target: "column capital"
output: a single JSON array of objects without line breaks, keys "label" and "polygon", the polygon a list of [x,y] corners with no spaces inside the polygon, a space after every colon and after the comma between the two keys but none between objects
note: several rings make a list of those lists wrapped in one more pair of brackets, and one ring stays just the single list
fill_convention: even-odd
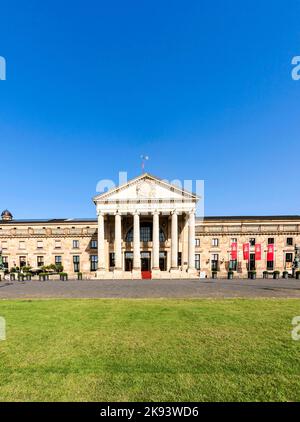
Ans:
[{"label": "column capital", "polygon": [[97,210],[97,214],[98,218],[100,216],[105,216],[105,213],[101,210]]},{"label": "column capital", "polygon": [[136,215],[140,216],[141,212],[140,214],[140,211],[136,210],[131,214],[135,216]]},{"label": "column capital", "polygon": [[178,210],[175,209],[171,211],[171,215],[178,215],[179,214]]},{"label": "column capital", "polygon": [[193,209],[189,211],[188,214],[189,216],[194,215],[195,215],[195,210]]},{"label": "column capital", "polygon": [[160,215],[160,211],[156,210],[154,210],[153,212],[152,210],[152,215]]}]

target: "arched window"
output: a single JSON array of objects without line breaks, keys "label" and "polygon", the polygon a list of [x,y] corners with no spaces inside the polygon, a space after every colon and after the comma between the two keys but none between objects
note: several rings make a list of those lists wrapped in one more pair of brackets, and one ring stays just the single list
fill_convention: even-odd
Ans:
[{"label": "arched window", "polygon": [[[152,223],[148,223],[146,222],[140,224],[140,241],[143,242],[149,242],[153,240],[153,234]],[[126,242],[133,242],[133,226],[127,233],[126,238]],[[159,234],[160,242],[165,242],[165,236],[164,232],[161,228]]]}]

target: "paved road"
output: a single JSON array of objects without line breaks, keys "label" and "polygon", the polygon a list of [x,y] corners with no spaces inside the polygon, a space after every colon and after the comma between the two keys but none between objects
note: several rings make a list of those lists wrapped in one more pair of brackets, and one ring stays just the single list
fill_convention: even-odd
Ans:
[{"label": "paved road", "polygon": [[199,298],[203,297],[222,298],[245,297],[278,297],[300,298],[300,281],[295,279],[283,280],[261,280],[214,280],[206,279],[204,280],[145,280],[141,281],[123,280],[95,280],[83,281],[71,280],[66,282],[58,281],[48,281],[44,282],[36,281],[16,282],[4,281],[0,281],[0,299],[17,298],[158,298],[162,297],[175,298]]}]

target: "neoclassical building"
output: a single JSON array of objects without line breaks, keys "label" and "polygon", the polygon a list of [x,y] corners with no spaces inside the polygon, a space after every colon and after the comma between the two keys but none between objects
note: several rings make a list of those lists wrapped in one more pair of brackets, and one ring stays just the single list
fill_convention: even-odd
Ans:
[{"label": "neoclassical building", "polygon": [[[98,195],[94,199],[97,215],[94,219],[15,220],[10,212],[6,210],[2,213],[0,224],[0,245],[3,262],[6,269],[28,266],[37,269],[50,264],[61,264],[70,277],[75,276],[77,272],[82,272],[85,278],[110,279],[171,278],[185,278],[210,277],[213,271],[217,271],[220,277],[224,277],[230,269],[239,277],[246,277],[248,269],[257,271],[259,277],[265,271],[291,271],[297,248],[300,243],[300,216],[226,217],[209,217],[199,218],[195,216],[196,206],[199,199],[196,195],[159,179],[149,174],[143,174],[125,184]],[[246,257],[245,244],[248,248]]]}]

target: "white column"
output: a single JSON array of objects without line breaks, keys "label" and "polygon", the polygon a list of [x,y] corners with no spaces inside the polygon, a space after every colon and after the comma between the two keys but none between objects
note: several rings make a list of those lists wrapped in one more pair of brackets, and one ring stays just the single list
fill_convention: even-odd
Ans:
[{"label": "white column", "polygon": [[152,260],[152,266],[153,270],[159,270],[159,250],[160,246],[159,237],[159,212],[154,210],[153,215],[153,246],[152,251],[153,255]]},{"label": "white column", "polygon": [[171,269],[178,269],[178,219],[177,212],[175,209],[172,213],[171,235]]},{"label": "white column", "polygon": [[122,245],[121,226],[121,216],[118,212],[115,215],[115,270],[121,270],[122,268]]},{"label": "white column", "polygon": [[188,247],[189,252],[188,259],[188,268],[194,271],[195,267],[195,213],[196,212],[192,211],[189,214],[189,237],[188,241],[189,249]]},{"label": "white column", "polygon": [[133,239],[133,247],[134,251],[133,262],[133,269],[136,270],[140,270],[141,266],[140,245],[140,217],[138,213],[134,213],[134,218]]},{"label": "white column", "polygon": [[105,250],[104,229],[104,215],[102,212],[98,212],[98,246],[98,270],[102,271],[105,270],[106,265],[105,264]]}]

